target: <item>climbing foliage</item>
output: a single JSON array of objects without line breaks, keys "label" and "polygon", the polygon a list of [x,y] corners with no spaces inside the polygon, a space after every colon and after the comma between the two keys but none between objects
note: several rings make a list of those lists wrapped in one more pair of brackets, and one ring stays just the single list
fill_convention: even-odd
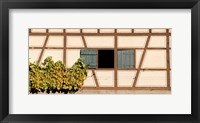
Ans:
[{"label": "climbing foliage", "polygon": [[81,58],[78,59],[71,68],[66,68],[65,64],[64,64],[60,61],[55,62],[53,61],[51,56],[48,56],[41,65],[39,65],[35,62],[29,62],[29,92],[32,93],[66,93],[64,94],[70,93],[74,93],[76,92],[82,87],[87,76],[87,67]]}]

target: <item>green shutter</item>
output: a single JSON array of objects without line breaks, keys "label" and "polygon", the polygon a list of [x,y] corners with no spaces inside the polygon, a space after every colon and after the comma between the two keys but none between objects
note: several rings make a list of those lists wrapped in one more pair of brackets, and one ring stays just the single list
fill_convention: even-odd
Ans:
[{"label": "green shutter", "polygon": [[83,60],[88,66],[90,68],[96,68],[97,67],[96,63],[97,51],[95,50],[81,50],[80,52],[80,56]]},{"label": "green shutter", "polygon": [[132,50],[118,50],[118,68],[133,68],[134,66],[134,51]]}]

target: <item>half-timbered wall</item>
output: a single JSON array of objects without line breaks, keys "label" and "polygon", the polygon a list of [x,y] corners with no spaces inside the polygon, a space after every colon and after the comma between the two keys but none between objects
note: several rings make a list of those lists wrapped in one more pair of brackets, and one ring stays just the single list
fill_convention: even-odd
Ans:
[{"label": "half-timbered wall", "polygon": [[[171,29],[29,29],[29,55],[30,61],[35,61],[40,64],[47,56],[52,56],[55,61],[60,60],[64,62],[67,67],[71,67],[74,63],[80,56],[80,49],[92,49],[96,50],[103,49],[109,49],[114,50],[114,68],[103,68],[89,69],[87,78],[84,82],[84,88],[87,89],[165,89],[169,90],[171,85],[171,75],[170,77],[171,69],[170,65],[171,57]],[[134,50],[134,67],[125,69],[118,69],[117,66],[118,66],[117,53],[118,50]]]}]

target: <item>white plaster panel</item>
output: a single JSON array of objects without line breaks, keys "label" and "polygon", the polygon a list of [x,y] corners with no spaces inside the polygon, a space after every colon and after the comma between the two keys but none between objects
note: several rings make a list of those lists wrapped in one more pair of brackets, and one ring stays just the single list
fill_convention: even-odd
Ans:
[{"label": "white plaster panel", "polygon": [[117,32],[120,33],[132,33],[132,30],[130,29],[117,29]]},{"label": "white plaster panel", "polygon": [[142,66],[142,68],[158,68],[165,69],[166,67],[166,50],[147,50],[145,56],[144,55],[144,60]]},{"label": "white plaster panel", "polygon": [[36,63],[39,58],[39,56],[42,50],[40,49],[29,49],[29,61],[32,62],[36,61]]},{"label": "white plaster panel", "polygon": [[86,44],[87,42],[87,47],[92,48],[114,48],[114,36],[85,36]]},{"label": "white plaster panel", "polygon": [[166,71],[140,71],[140,72],[136,86],[137,87],[166,87],[167,85],[167,76]]},{"label": "white plaster panel", "polygon": [[47,36],[29,36],[29,47],[43,47],[46,37]]},{"label": "white plaster panel", "polygon": [[46,29],[31,29],[31,32],[36,33],[46,33]]},{"label": "white plaster panel", "polygon": [[146,39],[147,41],[147,36],[118,36],[118,47],[121,48],[121,47],[126,48],[144,48],[145,47]]},{"label": "white plaster panel", "polygon": [[166,29],[152,29],[152,33],[166,33]]},{"label": "white plaster panel", "polygon": [[49,29],[49,32],[52,33],[63,33],[63,29]]},{"label": "white plaster panel", "polygon": [[80,33],[80,29],[66,29],[65,32],[68,33]]},{"label": "white plaster panel", "polygon": [[83,29],[82,32],[85,33],[97,33],[97,29]]},{"label": "white plaster panel", "polygon": [[63,47],[64,45],[64,36],[49,36],[49,38],[46,45],[48,47]]},{"label": "white plaster panel", "polygon": [[149,29],[134,29],[134,33],[149,33]]},{"label": "white plaster panel", "polygon": [[148,47],[151,48],[166,48],[166,36],[152,36],[151,35],[150,40]]},{"label": "white plaster panel", "polygon": [[136,70],[118,70],[117,74],[118,78],[118,86],[121,87],[132,87],[134,81],[135,73],[136,75]]},{"label": "white plaster panel", "polygon": [[114,29],[100,29],[100,33],[114,33]]},{"label": "white plaster panel", "polygon": [[67,36],[67,47],[84,47],[83,41],[81,36]]},{"label": "white plaster panel", "polygon": [[71,50],[66,50],[66,56],[67,54],[66,59],[67,68],[68,67],[72,67],[75,62],[80,58],[80,49],[69,49]]},{"label": "white plaster panel", "polygon": [[96,87],[96,86],[93,74],[91,70],[88,70],[88,72],[86,80],[84,80],[84,85],[82,86],[87,87]]},{"label": "white plaster panel", "polygon": [[41,59],[40,63],[45,61],[43,60],[45,59],[49,56],[52,56],[52,58],[54,61],[55,62],[60,61],[58,60],[63,61],[63,50],[53,49],[45,49],[43,53],[42,59]]},{"label": "white plaster panel", "polygon": [[98,82],[100,87],[114,87],[114,71],[112,70],[96,70],[96,74]]}]

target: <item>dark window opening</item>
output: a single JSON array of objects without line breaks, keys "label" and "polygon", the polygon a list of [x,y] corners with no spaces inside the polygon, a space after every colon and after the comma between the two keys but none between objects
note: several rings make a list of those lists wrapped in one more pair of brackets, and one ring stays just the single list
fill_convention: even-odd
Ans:
[{"label": "dark window opening", "polygon": [[98,50],[98,68],[114,68],[114,50]]}]

